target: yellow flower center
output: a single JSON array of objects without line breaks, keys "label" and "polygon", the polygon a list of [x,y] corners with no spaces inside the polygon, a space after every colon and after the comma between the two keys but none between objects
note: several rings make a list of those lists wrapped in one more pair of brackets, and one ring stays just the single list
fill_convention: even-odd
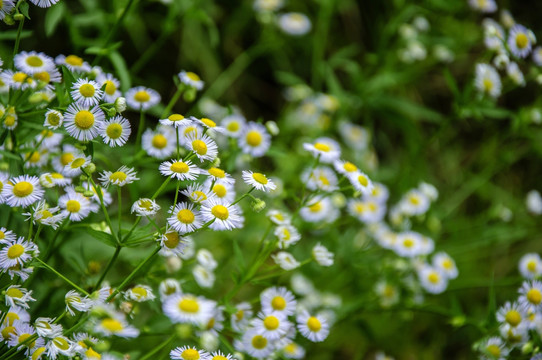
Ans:
[{"label": "yellow flower center", "polygon": [[83,59],[75,55],[70,55],[65,58],[65,62],[70,65],[75,66],[79,66],[83,65]]},{"label": "yellow flower center", "polygon": [[209,169],[208,168],[208,173],[213,176],[219,178],[224,178],[225,176],[225,172],[222,170],[218,168],[213,167]]},{"label": "yellow flower center", "polygon": [[179,309],[184,312],[193,313],[197,313],[199,310],[199,305],[197,301],[193,299],[184,299],[180,301],[179,305]]},{"label": "yellow flower center", "polygon": [[537,267],[537,262],[533,260],[532,260],[527,263],[527,270],[530,272],[535,272]]},{"label": "yellow flower center", "polygon": [[15,334],[15,330],[16,330],[14,326],[6,326],[1,332],[3,338],[5,339],[9,339],[11,334]]},{"label": "yellow flower center", "polygon": [[95,89],[93,85],[89,84],[83,84],[79,89],[80,94],[84,97],[93,97],[95,93]]},{"label": "yellow flower center", "polygon": [[176,248],[180,241],[180,240],[179,236],[177,232],[170,232],[165,234],[166,238],[166,239],[164,242],[165,246],[171,249],[172,249]]},{"label": "yellow flower center", "polygon": [[311,205],[308,207],[311,212],[317,212],[321,211],[322,207],[322,205],[320,201],[319,201],[312,205]]},{"label": "yellow flower center", "polygon": [[191,224],[194,222],[195,218],[194,214],[191,210],[187,209],[181,209],[177,214],[177,218],[181,223],[186,224]]},{"label": "yellow flower center", "polygon": [[413,239],[407,238],[408,239],[404,239],[403,243],[404,247],[408,248],[412,248],[414,245],[415,244]]},{"label": "yellow flower center", "polygon": [[359,175],[358,177],[358,181],[361,185],[365,187],[368,186],[368,179],[367,177],[363,175]]},{"label": "yellow flower center", "polygon": [[494,85],[491,79],[487,78],[484,78],[483,81],[483,87],[486,92],[490,92],[493,89]]},{"label": "yellow flower center", "polygon": [[41,358],[40,357],[46,350],[46,348],[45,347],[41,347],[37,349],[36,349],[32,355],[31,359],[33,360],[37,360]]},{"label": "yellow flower center", "polygon": [[200,81],[200,77],[196,74],[192,72],[188,72],[187,71],[186,76],[193,81]]},{"label": "yellow flower center", "polygon": [[428,280],[433,284],[437,284],[439,282],[440,278],[438,274],[434,272],[431,272],[428,276]]},{"label": "yellow flower center", "polygon": [[237,132],[239,130],[240,126],[239,122],[233,121],[229,123],[226,128],[227,128],[228,131],[233,132]]},{"label": "yellow flower center", "polygon": [[253,337],[252,342],[252,346],[257,349],[264,349],[267,345],[267,339],[264,337],[260,335],[257,335]]},{"label": "yellow flower center", "polygon": [[420,200],[417,196],[413,195],[412,197],[411,195],[409,200],[411,204],[415,205],[419,205],[420,201]]},{"label": "yellow flower center", "polygon": [[329,145],[321,143],[315,143],[314,146],[317,150],[324,152],[329,152],[331,149]]},{"label": "yellow flower center", "polygon": [[25,181],[21,181],[14,185],[13,190],[13,194],[18,197],[25,197],[29,195],[33,192],[34,186],[29,182]]},{"label": "yellow flower center", "polygon": [[73,160],[70,166],[73,170],[74,169],[81,167],[85,162],[86,161],[85,158],[78,158],[74,160]]},{"label": "yellow flower center", "polygon": [[14,244],[8,249],[7,254],[8,258],[13,259],[19,258],[23,253],[24,253],[25,249],[22,245],[18,244]]},{"label": "yellow flower center", "polygon": [[13,78],[13,81],[20,83],[24,82],[28,76],[28,75],[22,72],[18,72],[14,74],[12,80]]},{"label": "yellow flower center", "polygon": [[263,322],[264,323],[264,327],[268,330],[274,330],[278,328],[279,326],[279,321],[277,317],[270,315],[265,318]]},{"label": "yellow flower center", "polygon": [[272,299],[271,304],[271,306],[276,310],[284,310],[286,306],[286,302],[284,298],[280,296],[276,296]]},{"label": "yellow flower center", "polygon": [[43,64],[43,62],[41,58],[37,56],[33,55],[32,56],[28,56],[26,59],[26,64],[32,67],[41,67]]},{"label": "yellow flower center", "polygon": [[106,94],[113,96],[117,89],[117,88],[114,82],[110,80],[107,80],[103,83],[105,83],[105,90]]},{"label": "yellow flower center", "polygon": [[49,82],[51,78],[49,73],[46,71],[42,72],[41,72],[34,74],[34,77],[38,80],[48,83]]},{"label": "yellow flower center", "polygon": [[205,193],[197,190],[197,191],[192,192],[191,196],[193,199],[197,199],[199,201],[203,201],[207,199],[207,197]]},{"label": "yellow flower center", "polygon": [[52,341],[54,345],[58,348],[62,350],[68,350],[70,347],[70,345],[67,340],[61,337],[57,337],[52,340]]},{"label": "yellow flower center", "polygon": [[225,220],[228,219],[229,215],[229,211],[228,210],[225,206],[221,205],[216,205],[211,209],[211,213],[217,218],[221,220]]},{"label": "yellow flower center", "polygon": [[[28,158],[29,162],[33,163],[37,163],[40,159],[41,157],[39,153],[40,152],[35,151],[33,152],[32,152],[29,158]],[[28,156],[28,154],[26,155]]]},{"label": "yellow flower center", "polygon": [[85,110],[81,110],[75,115],[74,122],[77,127],[84,130],[90,129],[94,124],[95,120],[94,119],[94,115],[89,111]]},{"label": "yellow flower center", "polygon": [[127,178],[127,174],[121,171],[118,171],[111,174],[109,178],[111,182],[116,183],[116,184],[124,182]]},{"label": "yellow flower center", "polygon": [[311,332],[316,332],[320,331],[321,327],[321,323],[316,317],[312,316],[307,320],[307,326]]},{"label": "yellow flower center", "polygon": [[210,360],[227,360],[227,358],[221,355],[216,355]]},{"label": "yellow flower center", "polygon": [[239,310],[235,313],[235,317],[237,321],[241,321],[244,317],[244,312],[243,310]]},{"label": "yellow flower center", "polygon": [[179,114],[173,114],[169,116],[168,119],[173,122],[184,120],[186,118],[183,115]]},{"label": "yellow flower center", "polygon": [[529,42],[528,36],[524,33],[518,33],[516,36],[515,43],[516,41],[516,45],[519,49],[523,49],[528,46]]},{"label": "yellow flower center", "polygon": [[139,287],[136,287],[132,288],[132,293],[134,293],[139,298],[144,298],[148,296],[148,292],[145,288]]},{"label": "yellow flower center", "polygon": [[453,264],[451,260],[450,259],[446,259],[442,262],[442,266],[446,269],[449,270],[453,268]]},{"label": "yellow flower center", "polygon": [[186,173],[189,171],[189,167],[186,163],[182,162],[175,162],[171,164],[170,169],[172,171],[176,173]]},{"label": "yellow flower center", "polygon": [[191,348],[184,350],[181,354],[181,356],[183,360],[198,360],[200,357],[200,355],[198,351],[194,349],[189,349]]},{"label": "yellow flower center", "polygon": [[147,91],[143,90],[139,90],[141,91],[136,92],[134,96],[134,99],[138,102],[142,103],[147,102],[150,100],[150,95]]},{"label": "yellow flower center", "polygon": [[11,326],[14,322],[16,320],[20,320],[20,318],[16,313],[12,312],[8,312],[5,319],[4,323],[6,323]]},{"label": "yellow flower center", "polygon": [[107,136],[112,139],[117,139],[121,137],[123,130],[122,126],[118,123],[112,123],[107,126],[106,131]]},{"label": "yellow flower center", "polygon": [[357,167],[353,164],[351,162],[347,162],[343,164],[343,169],[348,172],[353,172],[357,171]]},{"label": "yellow flower center", "polygon": [[539,289],[533,288],[527,292],[526,296],[529,301],[530,302],[537,305],[542,301],[542,294]]},{"label": "yellow flower center", "polygon": [[109,318],[105,318],[107,319],[103,319],[101,323],[102,327],[113,333],[121,331],[123,328],[123,326],[121,322],[115,319]]},{"label": "yellow flower center", "polygon": [[5,126],[10,127],[14,126],[15,124],[16,118],[12,115],[7,115],[4,121]]},{"label": "yellow flower center", "polygon": [[283,349],[285,353],[290,354],[294,354],[297,348],[295,344],[293,343],[291,343],[286,346],[285,345],[284,349]]},{"label": "yellow flower center", "polygon": [[74,158],[74,155],[71,153],[63,153],[60,157],[60,161],[63,166],[65,166],[69,164]]},{"label": "yellow flower center", "polygon": [[[21,334],[18,338],[18,343],[20,344],[24,342],[29,338],[33,335],[32,334],[24,333],[25,334]],[[35,344],[35,342],[36,341],[26,342],[25,346],[29,348],[33,348]]]},{"label": "yellow flower center", "polygon": [[48,210],[43,210],[41,213],[41,220],[42,220],[52,217],[52,213]]},{"label": "yellow flower center", "polygon": [[246,135],[246,141],[248,145],[255,147],[261,144],[262,140],[263,140],[262,136],[258,131],[252,130],[253,131],[249,131]]},{"label": "yellow flower center", "polygon": [[[0,240],[4,239],[5,237],[5,232],[1,230],[0,231]],[[1,190],[3,185],[0,181],[0,192]]]},{"label": "yellow flower center", "polygon": [[66,208],[69,212],[74,213],[80,212],[79,211],[81,207],[80,203],[76,200],[68,200],[66,204]]},{"label": "yellow flower center", "polygon": [[13,298],[22,298],[24,294],[17,288],[11,288],[6,291],[6,295]]},{"label": "yellow flower center", "polygon": [[521,321],[521,314],[516,310],[510,310],[505,316],[505,321],[514,327],[518,325]]},{"label": "yellow flower center", "polygon": [[227,190],[225,186],[221,184],[215,184],[213,187],[212,191],[220,198],[222,198],[227,195]]},{"label": "yellow flower center", "polygon": [[212,128],[216,127],[216,123],[212,120],[207,118],[202,118],[201,121],[206,125],[211,128]]},{"label": "yellow flower center", "polygon": [[85,355],[87,359],[97,359],[97,360],[101,359],[101,355],[95,351],[91,348],[89,348],[89,349],[85,351]]},{"label": "yellow flower center", "polygon": [[491,344],[486,347],[487,352],[491,354],[493,356],[497,358],[498,357],[500,357],[501,351],[499,346],[495,344]]},{"label": "yellow flower center", "polygon": [[253,173],[252,176],[254,180],[261,184],[265,185],[268,183],[268,179],[263,174],[259,173]]},{"label": "yellow flower center", "polygon": [[153,147],[160,149],[162,149],[166,147],[167,145],[167,139],[164,135],[160,134],[157,134],[153,137],[152,142]]},{"label": "yellow flower center", "polygon": [[207,146],[205,142],[201,140],[197,139],[193,141],[192,140],[192,145],[193,149],[197,154],[201,155],[205,155],[207,152]]}]

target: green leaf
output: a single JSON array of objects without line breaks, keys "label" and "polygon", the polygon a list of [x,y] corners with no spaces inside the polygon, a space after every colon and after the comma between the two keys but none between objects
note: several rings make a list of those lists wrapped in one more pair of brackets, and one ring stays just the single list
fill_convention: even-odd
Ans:
[{"label": "green leaf", "polygon": [[0,150],[0,156],[1,154],[3,158],[4,157],[15,160],[19,162],[22,161],[21,157],[4,150]]},{"label": "green leaf", "polygon": [[123,92],[127,91],[131,86],[131,80],[129,72],[125,61],[118,51],[114,51],[109,54],[109,58],[119,76],[121,83],[121,88]]},{"label": "green leaf", "polygon": [[30,19],[29,14],[29,4],[25,2],[21,2],[23,3],[20,3],[19,8],[18,8],[21,13],[28,19]]},{"label": "green leaf", "polygon": [[65,5],[62,1],[49,9],[46,13],[44,22],[45,33],[46,37],[50,37],[54,33],[56,28],[60,22],[64,13],[65,9]]},{"label": "green leaf", "polygon": [[95,230],[89,227],[86,231],[89,235],[107,245],[112,247],[116,247],[116,243],[112,235],[104,232]]},{"label": "green leaf", "polygon": [[72,85],[75,81],[75,79],[73,75],[69,69],[65,66],[62,66],[63,78],[65,83],[66,89],[70,89]]},{"label": "green leaf", "polygon": [[[8,31],[4,31],[0,32],[0,40],[15,40],[17,37],[17,30],[6,30]],[[20,35],[20,39],[28,38],[32,36],[33,32],[30,30],[23,30]]]},{"label": "green leaf", "polygon": [[240,273],[244,273],[246,268],[246,264],[244,258],[244,256],[238,243],[237,239],[234,239],[233,242],[234,257]]}]

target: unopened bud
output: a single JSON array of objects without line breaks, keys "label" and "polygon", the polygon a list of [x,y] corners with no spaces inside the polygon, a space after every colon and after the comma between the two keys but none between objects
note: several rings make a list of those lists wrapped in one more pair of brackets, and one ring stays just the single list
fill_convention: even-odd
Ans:
[{"label": "unopened bud", "polygon": [[12,15],[7,15],[6,17],[5,15],[4,22],[8,25],[14,25],[15,23],[15,21]]},{"label": "unopened bud", "polygon": [[114,105],[116,110],[119,114],[125,111],[126,109],[126,99],[123,97],[118,97],[115,101]]},{"label": "unopened bud", "polygon": [[193,102],[195,99],[197,90],[195,89],[196,88],[190,87],[184,92],[183,97],[186,102]]},{"label": "unopened bud", "polygon": [[106,112],[109,117],[113,117],[115,116],[117,112],[115,107],[110,107],[112,108],[108,108],[107,107]]},{"label": "unopened bud", "polygon": [[18,13],[13,16],[13,17],[15,21],[22,21],[24,19],[24,15],[20,13]]},{"label": "unopened bud", "polygon": [[533,350],[533,343],[529,341],[530,342],[525,343],[521,348],[522,354],[528,354],[532,352]]},{"label": "unopened bud", "polygon": [[90,163],[85,167],[85,171],[88,173],[94,173],[96,170],[96,166],[95,164],[91,162],[92,163]]},{"label": "unopened bud", "polygon": [[85,191],[84,190],[83,195],[88,198],[89,198],[94,196],[94,192],[89,190]]},{"label": "unopened bud", "polygon": [[265,124],[267,129],[271,135],[276,136],[280,133],[280,130],[276,122],[274,121],[267,121]]},{"label": "unopened bud", "polygon": [[80,186],[76,186],[75,189],[76,192],[79,193],[83,193],[87,190],[84,187]]},{"label": "unopened bud", "polygon": [[175,331],[178,337],[182,339],[187,339],[191,337],[192,333],[192,326],[188,324],[180,324],[182,325],[178,325],[175,327]]},{"label": "unopened bud", "polygon": [[260,212],[265,209],[266,205],[265,201],[262,200],[258,198],[256,198],[251,204],[253,211],[257,212],[256,213]]}]

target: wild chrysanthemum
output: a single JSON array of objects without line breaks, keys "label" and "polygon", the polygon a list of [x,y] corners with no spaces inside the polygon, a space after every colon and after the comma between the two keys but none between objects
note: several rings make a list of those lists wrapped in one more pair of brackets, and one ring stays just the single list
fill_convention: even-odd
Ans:
[{"label": "wild chrysanthemum", "polygon": [[427,265],[423,265],[418,272],[418,276],[420,280],[420,283],[425,290],[430,293],[434,294],[438,294],[443,292],[446,288],[448,284],[448,278],[440,268]]},{"label": "wild chrysanthemum", "polygon": [[123,318],[119,316],[113,317],[107,317],[102,319],[98,322],[94,328],[94,331],[101,334],[105,336],[116,336],[126,338],[135,338],[139,336],[139,330],[133,326],[129,325]]},{"label": "wild chrysanthemum", "polygon": [[89,64],[80,57],[74,54],[66,56],[60,55],[55,58],[55,63],[58,65],[62,65],[66,66],[69,70],[80,73],[85,72],[90,72],[91,68]]},{"label": "wild chrysanthemum", "polygon": [[104,121],[100,133],[103,139],[104,143],[112,147],[119,146],[123,146],[127,142],[129,137],[131,133],[131,126],[128,120],[121,116],[118,115],[113,118]]},{"label": "wild chrysanthemum", "polygon": [[416,232],[412,231],[406,231],[398,234],[395,246],[395,250],[399,256],[407,257],[410,258],[415,257],[421,254],[422,244],[422,235]]},{"label": "wild chrysanthemum", "polygon": [[63,217],[76,222],[81,221],[89,215],[91,211],[91,205],[89,199],[70,188],[68,188],[67,193],[59,198],[58,202],[60,207],[63,209],[61,213]]},{"label": "wild chrysanthemum", "polygon": [[29,0],[35,5],[43,8],[47,8],[50,7],[58,2],[60,0]]},{"label": "wild chrysanthemum", "polygon": [[82,174],[82,170],[90,164],[91,160],[91,156],[86,156],[82,154],[78,154],[77,156],[72,155],[70,160],[62,170],[63,174],[69,177],[73,177],[78,176]]},{"label": "wild chrysanthemum", "polygon": [[226,117],[222,120],[221,125],[226,130],[226,134],[232,137],[240,137],[241,131],[245,128],[246,120],[242,115],[238,114],[234,114]]},{"label": "wild chrysanthemum", "polygon": [[509,48],[513,55],[519,58],[524,58],[528,56],[532,49],[532,45],[535,41],[534,36],[531,31],[522,25],[516,23],[510,30],[507,43]]},{"label": "wild chrysanthemum", "polygon": [[91,107],[97,105],[103,97],[104,93],[100,88],[98,83],[94,80],[90,80],[86,79],[78,79],[72,86],[71,96],[76,103],[83,107]]},{"label": "wild chrysanthemum", "polygon": [[186,147],[196,155],[201,162],[207,160],[211,161],[215,159],[218,153],[216,142],[206,135],[198,136],[195,134],[191,134],[187,136],[187,142]]},{"label": "wild chrysanthemum", "polygon": [[522,285],[519,291],[520,296],[518,300],[520,306],[527,307],[532,307],[537,310],[540,310],[542,307],[542,283],[539,281],[525,281]]},{"label": "wild chrysanthemum", "polygon": [[208,199],[213,196],[213,195],[209,189],[200,184],[190,184],[192,185],[188,185],[186,189],[181,191],[181,195],[182,194],[188,197],[191,201],[195,203],[200,204]]},{"label": "wild chrysanthemum", "polygon": [[289,271],[297,268],[301,265],[300,264],[295,258],[292,254],[289,253],[284,251],[281,251],[271,256],[276,264],[284,270]]},{"label": "wild chrysanthemum", "polygon": [[199,124],[201,124],[204,128],[220,133],[225,133],[225,129],[221,126],[218,126],[215,121],[212,120],[208,118],[203,118],[199,119],[194,117],[191,117],[191,119]]},{"label": "wild chrysanthemum", "polygon": [[492,13],[496,11],[497,9],[497,5],[494,0],[469,0],[469,5],[474,9],[481,12],[486,13]]},{"label": "wild chrysanthemum", "polygon": [[192,269],[192,273],[196,282],[200,287],[205,288],[211,288],[214,284],[216,278],[212,270],[208,269],[203,266],[198,264]]},{"label": "wild chrysanthemum", "polygon": [[458,275],[458,271],[456,265],[454,261],[447,253],[443,252],[439,252],[433,256],[432,262],[434,267],[439,268],[444,274],[448,279],[455,279]]},{"label": "wild chrysanthemum", "polygon": [[64,116],[65,117],[64,124],[67,132],[73,137],[81,141],[88,141],[94,139],[98,134],[104,123],[105,115],[103,111],[97,106],[92,107],[92,108],[75,103],[70,105],[69,105]]},{"label": "wild chrysanthemum", "polygon": [[142,140],[142,146],[149,156],[161,159],[163,158],[170,157],[174,152],[176,148],[176,138],[175,131],[170,127],[164,125],[157,127],[155,131],[148,129],[143,133]]},{"label": "wild chrysanthemum", "polygon": [[253,357],[258,358],[268,358],[275,349],[274,345],[272,340],[265,336],[259,333],[253,329],[250,329],[244,333],[242,337],[242,344],[243,350]]},{"label": "wild chrysanthemum", "polygon": [[146,285],[136,285],[130,289],[125,292],[124,295],[126,299],[131,300],[138,302],[142,302],[151,300],[155,299],[155,297],[150,287]]},{"label": "wild chrysanthemum", "polygon": [[120,84],[119,80],[115,78],[112,74],[106,73],[101,73],[96,79],[98,84],[101,89],[105,84],[104,93],[104,99],[106,102],[113,103],[122,95],[119,90]]},{"label": "wild chrysanthemum", "polygon": [[209,360],[209,355],[206,351],[197,349],[194,347],[184,346],[182,347],[178,347],[170,351],[170,358],[174,360]]},{"label": "wild chrysanthemum", "polygon": [[297,323],[297,327],[303,336],[310,340],[314,342],[321,342],[328,336],[329,332],[329,326],[327,320],[323,316],[319,315],[310,315],[306,310],[296,317]]},{"label": "wild chrysanthemum", "polygon": [[287,333],[291,326],[291,323],[287,319],[286,315],[283,312],[275,311],[274,312],[264,313],[259,313],[257,318],[253,319],[252,325],[257,332],[265,336],[271,340],[276,340],[282,337]]},{"label": "wild chrysanthemum", "polygon": [[508,354],[509,354],[509,350],[506,346],[505,342],[499,337],[491,337],[484,342],[480,347],[480,351],[485,355],[484,359],[498,359],[496,360],[506,359]]},{"label": "wild chrysanthemum", "polygon": [[329,197],[314,197],[300,210],[300,214],[303,220],[315,223],[324,221],[325,222],[330,223],[336,220],[339,215],[339,211],[334,207]]},{"label": "wild chrysanthemum", "polygon": [[15,5],[15,0],[3,0],[1,4],[0,5],[0,20],[2,20],[4,19],[6,15],[10,14]]},{"label": "wild chrysanthemum", "polygon": [[230,230],[241,227],[243,224],[244,220],[241,214],[241,210],[237,205],[233,205],[227,202],[211,198],[201,204],[201,212],[204,222],[214,221],[208,228],[219,231],[222,230]]},{"label": "wild chrysanthemum", "polygon": [[182,70],[178,75],[180,81],[184,84],[194,88],[197,90],[202,90],[204,85],[204,83],[197,74],[193,72],[189,72]]},{"label": "wild chrysanthemum", "polygon": [[281,312],[288,316],[294,314],[296,307],[297,303],[293,294],[284,287],[272,287],[265,290],[260,294],[260,299],[263,313],[269,313],[275,311]]},{"label": "wild chrysanthemum", "polygon": [[164,119],[159,120],[160,124],[167,126],[172,126],[176,128],[181,127],[185,127],[189,126],[193,124],[193,120],[191,118],[187,118],[184,116],[180,114],[173,114]]},{"label": "wild chrysanthemum", "polygon": [[66,337],[61,335],[58,335],[47,342],[46,346],[47,356],[52,359],[56,359],[58,355],[69,357],[73,357],[75,355],[76,345],[75,343]]},{"label": "wild chrysanthemum", "polygon": [[236,305],[236,312],[231,315],[230,319],[231,325],[233,330],[237,332],[244,332],[248,328],[249,324],[251,318],[253,313],[250,304],[244,302]]},{"label": "wild chrysanthemum", "polygon": [[106,171],[102,172],[99,179],[102,183],[102,186],[106,188],[110,185],[115,185],[121,187],[134,182],[134,181],[139,180],[136,173],[134,168],[129,168],[123,165],[118,170],[114,172]]},{"label": "wild chrysanthemum", "polygon": [[429,208],[430,204],[430,200],[425,194],[420,191],[416,189],[412,189],[405,194],[400,202],[399,206],[403,214],[410,216],[420,215],[425,213]]},{"label": "wild chrysanthemum", "polygon": [[278,237],[279,242],[278,244],[279,248],[283,249],[287,249],[289,246],[293,245],[298,242],[301,238],[301,236],[295,227],[289,224],[280,225],[275,228],[274,235]]},{"label": "wild chrysanthemum", "polygon": [[241,131],[238,138],[239,145],[244,153],[249,154],[254,157],[261,157],[265,155],[271,144],[271,137],[267,131],[264,125],[253,122],[250,122],[244,126]]},{"label": "wild chrysanthemum", "polygon": [[71,290],[66,293],[65,298],[66,310],[71,316],[75,316],[75,311],[85,312],[90,311],[92,306],[92,302],[86,297],[82,297],[76,290]]},{"label": "wild chrysanthemum", "polygon": [[259,190],[267,192],[276,189],[276,185],[274,184],[272,180],[268,179],[264,174],[250,171],[245,171],[245,169],[242,173],[242,177],[245,183]]},{"label": "wild chrysanthemum", "polygon": [[319,265],[324,266],[329,266],[333,265],[334,261],[334,254],[331,252],[325,247],[319,243],[317,245],[313,247],[312,253],[314,258]]},{"label": "wild chrysanthemum", "polygon": [[194,209],[194,205],[189,203],[181,202],[176,205],[175,207],[170,210],[171,216],[167,220],[170,226],[174,229],[182,234],[195,231],[201,227],[203,223],[202,220],[202,216],[198,211]]},{"label": "wild chrysanthemum", "polygon": [[25,50],[14,56],[14,62],[17,69],[31,75],[38,73],[49,71],[56,66],[55,65],[53,59],[43,53],[39,53],[34,51],[26,52]]},{"label": "wild chrysanthemum", "polygon": [[167,256],[175,255],[176,256],[181,256],[186,253],[185,250],[190,239],[188,236],[181,239],[179,232],[171,228],[168,223],[164,232],[158,239],[162,247],[161,254]]},{"label": "wild chrysanthemum", "polygon": [[519,262],[519,271],[522,276],[528,279],[538,278],[542,273],[542,260],[538,254],[534,253],[528,253],[521,258]]},{"label": "wild chrysanthemum", "polygon": [[125,95],[127,103],[129,107],[135,110],[140,110],[145,111],[159,103],[161,99],[159,93],[152,89],[140,86],[128,90]]},{"label": "wild chrysanthemum", "polygon": [[226,183],[232,185],[235,183],[235,179],[229,174],[227,173],[223,170],[216,167],[212,167],[204,171],[202,171],[202,173],[208,176],[215,181],[218,181],[222,183]]},{"label": "wild chrysanthemum", "polygon": [[26,175],[22,175],[11,179],[3,185],[1,195],[7,205],[14,207],[27,207],[42,199],[44,195],[44,191],[41,186],[38,177]]},{"label": "wild chrysanthemum", "polygon": [[196,180],[201,170],[189,160],[176,159],[164,162],[159,166],[159,170],[162,175],[171,177],[181,181],[186,180]]},{"label": "wild chrysanthemum", "polygon": [[300,36],[307,34],[311,30],[312,24],[308,17],[304,14],[296,12],[281,14],[278,19],[278,24],[281,30],[289,35]]},{"label": "wild chrysanthemum", "polygon": [[475,85],[480,93],[489,95],[494,98],[497,98],[501,93],[501,80],[499,75],[495,69],[491,65],[487,64],[480,63],[476,65]]},{"label": "wild chrysanthemum", "polygon": [[348,175],[348,179],[352,185],[356,190],[360,192],[364,195],[367,195],[371,193],[373,189],[373,184],[369,177],[364,173],[360,171],[356,172]]},{"label": "wild chrysanthemum", "polygon": [[331,163],[339,159],[340,153],[340,145],[335,141],[329,138],[317,138],[314,143],[304,143],[303,145],[304,149],[310,152],[314,157],[318,157],[320,162],[325,163]]},{"label": "wild chrysanthemum", "polygon": [[27,262],[33,257],[38,255],[39,251],[37,245],[30,241],[26,240],[22,237],[20,237],[16,240],[15,240],[1,244],[2,247],[0,251],[0,268],[4,269],[8,269],[15,266],[23,266]]},{"label": "wild chrysanthemum", "polygon": [[338,181],[337,177],[334,172],[330,168],[321,166],[313,169],[308,169],[304,171],[301,175],[301,180],[305,183],[307,188],[314,191],[319,190],[326,192],[334,191],[338,189]]},{"label": "wild chrysanthemum", "polygon": [[508,77],[517,85],[520,86],[525,86],[525,79],[523,74],[521,70],[516,62],[511,62],[507,65],[506,69]]},{"label": "wild chrysanthemum", "polygon": [[165,315],[169,317],[173,323],[188,323],[196,325],[206,324],[213,314],[213,310],[216,306],[215,302],[207,299],[189,294],[174,294],[165,299],[162,306]]},{"label": "wild chrysanthemum", "polygon": [[17,239],[17,235],[11,230],[6,229],[5,227],[1,227],[0,230],[0,244],[11,242]]},{"label": "wild chrysanthemum", "polygon": [[131,211],[132,213],[136,213],[137,216],[152,216],[156,214],[160,210],[160,206],[156,202],[155,200],[147,198],[141,198],[135,202],[132,206]]},{"label": "wild chrysanthemum", "polygon": [[33,349],[41,347],[44,345],[44,339],[38,338],[33,341],[26,341],[35,335],[35,330],[32,326],[27,323],[18,322],[13,325],[15,329],[14,333],[12,334],[8,343],[8,347],[16,347],[20,350],[22,349],[26,349],[24,353],[28,356]]}]

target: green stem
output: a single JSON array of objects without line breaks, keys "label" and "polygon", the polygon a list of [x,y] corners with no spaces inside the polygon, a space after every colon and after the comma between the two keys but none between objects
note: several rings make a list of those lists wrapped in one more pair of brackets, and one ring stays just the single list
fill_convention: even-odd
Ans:
[{"label": "green stem", "polygon": [[[119,186],[117,187],[118,197],[118,237],[120,240],[121,236],[121,230],[122,212],[122,204],[121,187]],[[113,231],[112,228],[111,231]]]},{"label": "green stem", "polygon": [[161,185],[159,189],[156,190],[156,191],[151,198],[153,201],[156,198],[167,185],[171,179],[170,177],[167,177],[163,184]]},{"label": "green stem", "polygon": [[92,292],[96,291],[99,287],[103,281],[117,259],[122,248],[122,246],[121,245],[117,245],[115,251],[106,268],[100,277],[98,281],[94,287],[93,286]]},{"label": "green stem", "polygon": [[147,360],[151,358],[161,350],[164,348],[171,342],[175,339],[176,335],[174,332],[168,339],[167,339],[141,358],[138,360]]},{"label": "green stem", "polygon": [[43,265],[43,266],[58,276],[77,290],[82,293],[86,295],[90,294],[84,290],[63,275],[45,262],[40,259],[37,257],[34,259]]},{"label": "green stem", "polygon": [[100,201],[100,205],[105,217],[106,221],[117,244],[120,244],[120,240],[116,232],[114,232],[112,224],[107,210],[104,203],[102,191],[102,188],[97,186],[91,176],[83,170],[83,172],[88,178],[95,190],[98,196]]},{"label": "green stem", "polygon": [[170,112],[173,107],[176,103],[180,97],[184,89],[185,88],[181,85],[179,85],[175,93],[166,107],[162,113],[161,118],[162,119],[164,119]]},{"label": "green stem", "polygon": [[52,250],[59,235],[63,232],[63,228],[66,226],[69,221],[68,217],[67,219],[64,219],[60,226],[56,231],[54,235],[52,240],[49,243],[45,253],[44,260],[44,261],[48,261],[50,258],[52,254]]},{"label": "green stem", "polygon": [[13,55],[12,60],[18,52],[19,51],[20,39],[24,24],[25,19],[23,16],[22,20],[20,20],[16,36],[16,39],[13,52]]},{"label": "green stem", "polygon": [[143,266],[148,262],[162,249],[159,245],[155,250],[136,267],[126,278],[114,291],[106,300],[106,302],[108,302],[114,298],[132,279]]},{"label": "green stem", "polygon": [[145,122],[145,114],[143,110],[144,109],[140,109],[140,118],[137,135],[136,138],[136,147],[140,147],[139,146],[141,143],[141,139],[144,126]]},{"label": "green stem", "polygon": [[255,187],[252,187],[249,191],[236,200],[231,204],[232,206],[238,203],[246,197],[250,195],[250,193],[254,191],[255,189]]}]

